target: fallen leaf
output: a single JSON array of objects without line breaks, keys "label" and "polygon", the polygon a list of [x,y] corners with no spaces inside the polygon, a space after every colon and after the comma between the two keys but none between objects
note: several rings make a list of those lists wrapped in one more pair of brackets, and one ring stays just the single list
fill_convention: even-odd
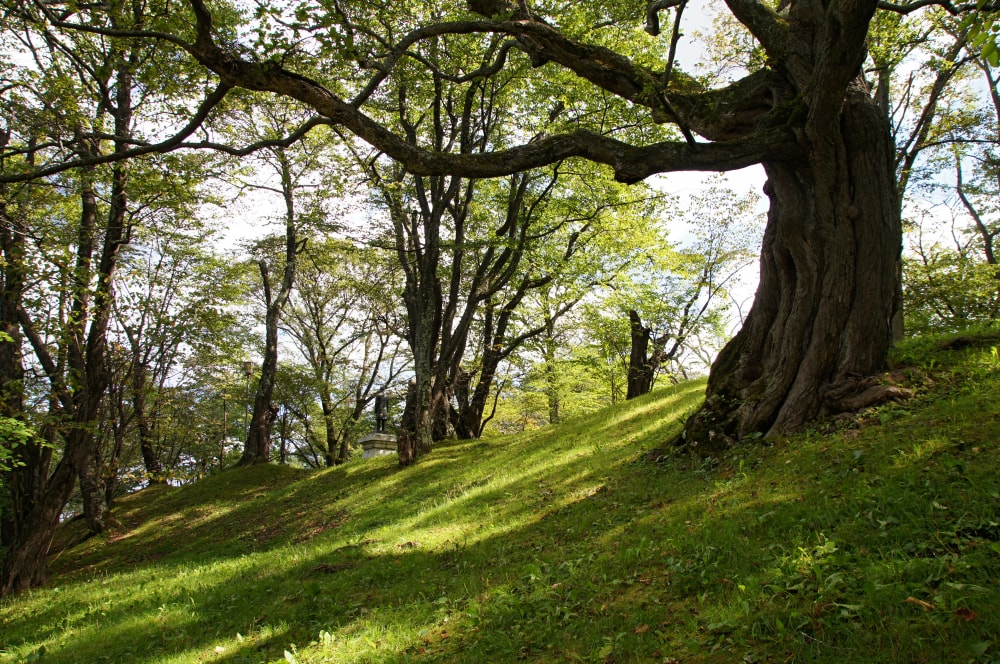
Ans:
[{"label": "fallen leaf", "polygon": [[921,608],[926,611],[930,611],[935,609],[934,605],[928,602],[910,596],[906,598],[906,602],[913,604]]},{"label": "fallen leaf", "polygon": [[634,630],[636,634],[642,634],[648,631],[650,628],[648,624],[642,624],[638,626]]},{"label": "fallen leaf", "polygon": [[967,622],[971,622],[973,620],[977,617],[977,613],[974,611],[966,607],[961,607],[955,611],[954,614],[961,619]]}]

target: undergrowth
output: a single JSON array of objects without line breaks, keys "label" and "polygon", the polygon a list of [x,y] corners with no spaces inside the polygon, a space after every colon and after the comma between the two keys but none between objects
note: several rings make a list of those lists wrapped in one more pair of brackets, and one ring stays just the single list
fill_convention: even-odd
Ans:
[{"label": "undergrowth", "polygon": [[741,444],[717,460],[675,454],[655,464],[645,454],[671,438],[702,396],[701,381],[673,387],[570,423],[510,438],[444,444],[418,465],[401,471],[385,457],[318,472],[271,466],[232,470],[183,488],[153,487],[117,502],[111,532],[85,540],[81,522],[62,526],[50,560],[54,584],[0,603],[0,659],[13,662],[515,662],[1000,662],[1000,446],[1000,359],[989,336],[977,343],[933,346],[927,339],[898,349],[887,379],[915,390],[914,398],[825,423],[794,437]]}]

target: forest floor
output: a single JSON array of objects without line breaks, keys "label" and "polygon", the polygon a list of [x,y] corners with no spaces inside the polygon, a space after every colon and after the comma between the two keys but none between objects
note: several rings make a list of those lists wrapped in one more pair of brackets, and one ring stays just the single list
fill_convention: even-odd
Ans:
[{"label": "forest floor", "polygon": [[995,339],[970,337],[969,343],[926,339],[897,351],[888,378],[916,391],[913,399],[824,424],[795,437],[740,444],[723,458],[705,460],[677,453],[655,463],[646,454],[671,438],[702,397],[704,382],[683,383],[568,423],[512,437],[442,444],[423,461],[402,471],[386,456],[317,472],[270,465],[231,470],[182,488],[155,486],[117,501],[111,531],[85,540],[82,522],[64,523],[51,554],[52,585],[0,603],[0,662],[178,662],[655,662],[660,663],[867,662],[1000,662],[1000,366]]}]

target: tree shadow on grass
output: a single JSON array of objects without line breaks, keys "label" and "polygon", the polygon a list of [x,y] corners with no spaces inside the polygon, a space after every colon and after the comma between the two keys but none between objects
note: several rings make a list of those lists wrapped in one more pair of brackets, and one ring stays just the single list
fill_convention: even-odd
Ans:
[{"label": "tree shadow on grass", "polygon": [[[217,659],[281,656],[276,641],[307,643],[326,631],[348,629],[369,607],[400,607],[418,632],[436,624],[442,596],[447,598],[459,566],[481,580],[464,588],[468,595],[488,594],[515,581],[507,568],[521,568],[551,544],[537,543],[554,533],[576,528],[589,517],[575,511],[585,504],[606,500],[600,492],[616,467],[637,457],[637,439],[658,434],[643,415],[609,421],[595,418],[585,426],[614,429],[618,447],[580,451],[540,435],[514,446],[480,442],[441,446],[428,461],[401,472],[386,463],[357,466],[344,472],[303,473],[284,469],[245,469],[239,477],[220,476],[219,485],[236,482],[238,491],[223,492],[208,479],[199,488],[206,499],[224,493],[224,501],[196,502],[183,492],[158,490],[122,501],[117,510],[124,527],[80,558],[55,560],[60,591],[43,590],[44,606],[9,618],[32,645],[63,639],[48,649],[49,661],[161,661],[168,652]],[[447,524],[467,535],[426,549],[417,539]],[[105,590],[89,591],[88,600],[75,599],[75,588],[103,575]],[[370,541],[366,533],[406,525],[393,533],[401,542]],[[487,515],[500,525],[491,535],[477,536]],[[144,516],[137,505],[145,498],[154,506]],[[548,456],[541,471],[532,455]],[[418,579],[417,587],[400,584],[400,578]],[[315,523],[320,530],[295,543]],[[175,519],[167,528],[155,517]],[[233,645],[238,632],[247,645]],[[252,637],[266,628],[267,636]]]}]

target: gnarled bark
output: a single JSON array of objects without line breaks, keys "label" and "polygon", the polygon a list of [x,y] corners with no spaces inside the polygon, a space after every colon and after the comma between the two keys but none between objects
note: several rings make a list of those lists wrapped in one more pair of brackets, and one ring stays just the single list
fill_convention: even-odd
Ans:
[{"label": "gnarled bark", "polygon": [[713,453],[731,441],[755,432],[767,435],[790,433],[816,417],[839,410],[845,402],[844,387],[881,369],[892,338],[892,315],[898,306],[896,282],[901,233],[887,120],[864,90],[854,88],[840,110],[836,127],[820,136],[803,137],[805,158],[764,162],[770,206],[761,257],[761,276],[755,302],[742,329],[719,355],[711,370],[704,407],[690,419],[681,438],[686,445]]}]

